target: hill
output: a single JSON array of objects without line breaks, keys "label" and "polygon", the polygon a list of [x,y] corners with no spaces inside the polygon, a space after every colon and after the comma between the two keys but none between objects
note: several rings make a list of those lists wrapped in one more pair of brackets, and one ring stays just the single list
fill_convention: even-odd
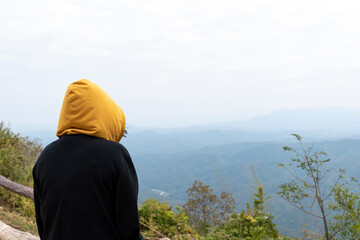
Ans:
[{"label": "hill", "polygon": [[320,108],[310,108],[288,109],[277,110],[270,113],[256,116],[251,118],[233,122],[222,126],[226,128],[254,131],[324,131],[329,133],[329,137],[339,134],[350,134],[360,131],[360,109],[352,109],[340,107],[322,107]]},{"label": "hill", "polygon": [[[242,120],[226,123],[204,126],[196,126],[181,128],[172,128],[168,129],[160,128],[145,128],[129,125],[127,129],[129,133],[128,138],[121,141],[130,148],[132,153],[169,153],[178,152],[205,147],[216,146],[238,142],[255,141],[271,141],[276,140],[289,139],[289,134],[295,132],[308,139],[324,140],[346,138],[354,138],[358,139],[360,135],[360,109],[350,109],[339,107],[325,107],[321,108],[284,109]],[[33,139],[38,138],[41,144],[46,145],[58,138],[55,135],[56,129],[50,130],[42,130],[32,129],[28,128],[14,129],[24,136],[28,136]]]},{"label": "hill", "polygon": [[[209,185],[218,192],[225,189],[233,193],[238,203],[239,208],[243,208],[250,194],[249,184],[252,180],[251,165],[255,170],[257,175],[265,184],[265,191],[272,196],[271,210],[274,214],[282,232],[287,234],[299,231],[303,218],[299,218],[299,213],[276,197],[276,187],[290,178],[285,172],[277,167],[278,163],[288,161],[292,157],[281,150],[284,145],[296,145],[289,133],[298,133],[311,144],[315,142],[316,149],[327,151],[332,159],[331,166],[336,168],[340,167],[348,169],[349,174],[359,178],[360,162],[358,158],[360,151],[359,137],[360,133],[360,110],[332,107],[330,108],[314,108],[282,110],[231,123],[208,126],[168,129],[149,129],[130,126],[128,129],[129,135],[120,142],[125,145],[132,156],[137,169],[140,183],[140,200],[143,201],[150,197],[168,201],[173,205],[183,203],[187,200],[186,189],[190,187],[194,180],[200,180]],[[40,138],[40,142],[45,145],[56,139],[55,131],[23,131],[22,134],[35,138]]]},{"label": "hill", "polygon": [[[165,154],[136,154],[132,156],[137,169],[140,185],[140,201],[152,198],[168,201],[174,206],[187,200],[186,191],[195,180],[200,180],[214,188],[216,192],[226,190],[233,193],[239,208],[244,208],[245,204],[251,194],[250,187],[253,177],[249,167],[254,168],[258,177],[265,185],[265,190],[272,198],[270,211],[275,215],[275,220],[279,225],[281,231],[290,236],[299,231],[301,224],[305,219],[295,210],[276,196],[277,186],[287,181],[290,177],[284,169],[279,168],[278,164],[290,161],[291,156],[282,150],[283,145],[298,147],[294,141],[281,142],[254,142],[238,143],[187,151],[181,153]],[[347,169],[350,176],[360,178],[360,163],[358,159],[360,155],[360,140],[339,140],[319,142],[315,144],[315,149],[327,151],[331,159],[330,166],[336,168],[340,167]]]}]

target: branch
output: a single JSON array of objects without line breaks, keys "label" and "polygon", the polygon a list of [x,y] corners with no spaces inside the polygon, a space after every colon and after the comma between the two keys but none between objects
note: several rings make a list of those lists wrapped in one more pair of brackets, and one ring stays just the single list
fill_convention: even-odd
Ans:
[{"label": "branch", "polygon": [[288,168],[285,166],[283,166],[290,174],[298,180],[303,183],[304,182],[308,184],[309,185],[310,185],[312,184],[308,182],[299,177],[296,173],[292,171]]},{"label": "branch", "polygon": [[3,176],[0,175],[0,186],[1,186],[13,192],[25,197],[32,199],[34,198],[33,195],[33,190],[31,187],[25,186],[22,185],[12,181]]},{"label": "branch", "polygon": [[312,215],[314,217],[318,218],[322,218],[322,217],[315,214],[306,210],[302,207],[302,205],[301,203],[301,207],[300,207],[289,201],[285,198],[280,195],[279,195],[280,197],[289,203],[293,206],[300,210],[301,210],[306,213]]},{"label": "branch", "polygon": [[333,233],[330,237],[331,240],[337,233],[338,233],[348,226],[350,224],[356,220],[357,218],[358,220],[358,216],[355,216],[353,219],[345,224],[343,224],[345,225]]},{"label": "branch", "polygon": [[[305,214],[305,217],[309,219],[313,224],[317,225],[317,228],[322,232],[320,233],[324,234],[324,229],[323,231],[322,226],[321,224],[316,217],[313,216],[312,218]],[[317,217],[320,218],[322,217]]]},{"label": "branch", "polygon": [[341,176],[339,176],[332,188],[328,195],[324,198],[324,201],[328,199],[332,194],[335,190],[336,185],[337,185],[341,178]]}]

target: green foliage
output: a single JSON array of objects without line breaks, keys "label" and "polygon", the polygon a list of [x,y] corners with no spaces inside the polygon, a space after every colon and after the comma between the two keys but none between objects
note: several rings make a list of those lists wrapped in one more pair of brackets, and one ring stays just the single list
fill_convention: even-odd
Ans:
[{"label": "green foliage", "polygon": [[[33,183],[32,178],[32,168],[42,149],[40,145],[26,138],[14,133],[7,127],[5,127],[3,122],[0,122],[0,174],[13,181],[28,186],[32,186]],[[24,216],[34,217],[34,210],[32,200],[24,198],[3,188],[0,188],[0,204],[18,212]]]},{"label": "green foliage", "polygon": [[[313,146],[305,148],[302,143],[302,138],[296,134],[292,134],[299,142],[301,148],[300,152],[295,149],[288,147],[283,147],[284,151],[289,151],[295,154],[287,168],[284,164],[279,164],[280,167],[286,168],[293,177],[291,181],[283,184],[279,186],[278,195],[287,201],[293,206],[303,211],[322,234],[322,237],[327,240],[336,239],[336,235],[340,233],[344,235],[346,239],[358,239],[359,234],[354,238],[349,238],[349,236],[353,237],[353,235],[359,232],[358,218],[359,214],[359,195],[349,192],[349,189],[344,181],[346,174],[344,169],[339,168],[337,173],[332,169],[327,169],[327,164],[331,160],[327,157],[327,153],[323,151],[313,152]],[[341,212],[341,214],[334,216],[331,221],[331,215],[328,215],[332,212]],[[329,201],[334,198],[336,200],[329,206]]]},{"label": "green foliage", "polygon": [[250,203],[247,203],[247,208],[239,213],[234,212],[234,201],[230,193],[222,192],[219,198],[208,185],[205,185],[201,182],[195,181],[193,185],[187,192],[189,199],[184,207],[185,211],[188,215],[191,223],[204,239],[212,240],[235,239],[246,239],[250,240],[261,239],[277,239],[279,234],[273,221],[273,216],[270,214],[265,212],[265,198],[262,185],[258,185],[256,193],[254,193],[252,198],[253,202],[253,207],[250,207]]},{"label": "green foliage", "polygon": [[[276,196],[277,186],[289,181],[290,177],[284,168],[278,168],[277,164],[281,162],[288,167],[288,163],[292,163],[288,151],[282,151],[282,147],[286,145],[298,149],[298,145],[293,143],[277,142],[246,142],[206,148],[173,154],[148,154],[140,155],[132,154],[142,183],[139,198],[143,201],[149,198],[158,198],[158,194],[152,191],[150,186],[156,186],[156,188],[167,192],[170,196],[161,196],[162,201],[169,201],[170,205],[184,204],[187,199],[186,191],[196,179],[211,186],[218,195],[225,186],[219,180],[218,172],[226,182],[226,190],[232,193],[238,207],[245,204],[252,192],[249,183],[251,177],[250,165],[256,169],[259,178],[266,184],[264,188],[269,195]],[[359,159],[360,153],[360,140],[342,140],[317,141],[314,150],[318,149],[329,153],[327,158],[331,158],[330,162],[326,163],[326,167],[336,169],[340,167],[347,170],[347,174],[360,179],[360,163]],[[302,222],[308,221],[307,217],[289,204],[285,204],[281,201],[272,201],[272,213],[277,216],[276,221],[279,230],[294,238],[300,235]],[[313,224],[309,223],[309,227],[314,231]],[[149,133],[149,138],[153,135]],[[329,176],[331,181],[333,176]],[[129,153],[133,153],[134,149]]]},{"label": "green foliage", "polygon": [[13,133],[9,128],[5,127],[3,122],[0,122],[0,174],[12,180],[22,184],[30,184],[32,181],[32,177],[31,173],[32,167],[40,153],[42,149],[41,145],[29,140],[28,138],[22,137],[18,134]]},{"label": "green foliage", "polygon": [[184,211],[189,217],[190,224],[195,228],[200,235],[205,236],[207,235],[211,228],[227,221],[233,212],[235,202],[230,193],[224,192],[221,193],[220,197],[213,193],[213,189],[199,181],[195,181],[192,187],[187,190],[187,194],[189,198],[184,207]]},{"label": "green foliage", "polygon": [[149,227],[141,226],[141,231],[144,236],[149,236],[158,235],[158,237],[162,237],[163,235],[172,239],[196,239],[197,237],[195,232],[188,223],[188,218],[181,207],[177,207],[178,212],[174,212],[167,202],[161,203],[156,200],[152,199],[147,199],[139,208],[139,217],[141,222],[146,224]]},{"label": "green foliage", "polygon": [[233,213],[230,218],[227,222],[217,227],[214,231],[210,233],[207,239],[212,240],[222,240],[224,239],[229,240],[242,239],[246,240],[267,239],[278,239],[278,232],[276,226],[273,222],[273,217],[271,214],[264,212],[265,200],[263,190],[263,188],[260,184],[257,191],[253,196],[253,206],[251,209],[250,204],[247,204],[247,210],[243,210],[239,213]]},{"label": "green foliage", "polygon": [[[359,193],[354,191],[353,187],[337,185],[334,189],[334,201],[329,204],[329,210],[333,211],[334,215],[330,222],[331,235],[336,235],[338,239],[349,240],[355,240],[360,239],[360,197]],[[359,185],[356,186],[359,187]]]},{"label": "green foliage", "polygon": [[228,221],[230,218],[235,209],[235,201],[233,197],[232,198],[232,194],[225,191],[223,191],[220,193],[220,197],[218,199],[218,208],[217,206],[218,214],[218,224],[222,224]]},{"label": "green foliage", "polygon": [[300,239],[300,237],[296,238],[296,240],[320,240],[319,234],[315,233],[313,233],[309,228],[308,230],[307,225],[308,224],[304,223],[302,225],[302,232],[301,230],[302,235]]}]

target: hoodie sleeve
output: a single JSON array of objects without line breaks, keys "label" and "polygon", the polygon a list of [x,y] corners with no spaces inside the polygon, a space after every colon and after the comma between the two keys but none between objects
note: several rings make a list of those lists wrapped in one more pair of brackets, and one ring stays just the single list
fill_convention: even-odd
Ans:
[{"label": "hoodie sleeve", "polygon": [[116,183],[116,200],[115,204],[116,216],[116,225],[119,233],[122,239],[137,240],[142,240],[143,238],[140,233],[139,219],[138,212],[137,200],[138,194],[138,182],[136,172],[129,153],[125,150],[122,161],[121,161]]},{"label": "hoodie sleeve", "polygon": [[43,225],[41,217],[40,208],[40,198],[41,200],[39,193],[40,193],[39,184],[36,175],[36,164],[33,169],[33,180],[34,182],[33,187],[34,201],[35,207],[36,221],[40,238],[44,237],[43,236]]}]

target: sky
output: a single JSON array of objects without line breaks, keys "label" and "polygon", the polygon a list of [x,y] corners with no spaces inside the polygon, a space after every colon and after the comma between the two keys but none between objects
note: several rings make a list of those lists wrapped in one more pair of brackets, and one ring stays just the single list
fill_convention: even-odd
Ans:
[{"label": "sky", "polygon": [[360,108],[360,5],[360,1],[306,0],[269,1],[251,0],[195,0],[173,1],[165,0],[97,1],[93,0],[31,1],[3,1],[0,11],[0,119],[14,128],[32,130],[56,128],[63,97],[67,87],[73,81],[86,78],[100,85],[124,110],[129,125],[147,127],[179,127],[235,121],[281,109],[312,107],[340,106],[348,108]]}]

